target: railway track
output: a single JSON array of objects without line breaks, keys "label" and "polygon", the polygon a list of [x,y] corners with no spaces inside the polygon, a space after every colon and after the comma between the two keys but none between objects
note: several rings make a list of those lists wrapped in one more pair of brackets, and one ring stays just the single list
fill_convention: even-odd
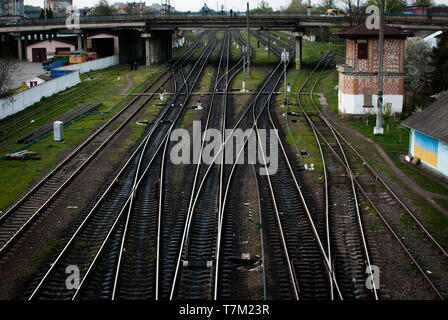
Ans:
[{"label": "railway track", "polygon": [[[284,250],[284,255],[288,261],[290,281],[293,285],[293,297],[297,299],[330,299],[333,280],[329,271],[330,270],[323,245],[319,240],[316,246],[316,239],[320,239],[312,217],[318,213],[313,210],[311,199],[305,199],[304,184],[296,178],[301,176],[291,164],[288,154],[284,148],[278,133],[276,137],[270,136],[269,139],[277,139],[281,150],[278,157],[278,172],[274,175],[258,176],[262,200],[262,206],[266,206],[264,212],[274,212],[276,215],[267,215],[264,219],[266,225],[264,231],[267,237],[280,237]],[[254,108],[253,116],[257,135],[260,142],[260,129],[268,130],[272,129],[279,130],[270,113],[272,100],[272,94],[265,103],[265,107],[260,111],[258,119],[255,123],[256,115]],[[263,155],[264,167],[267,171],[267,151],[261,143],[259,145]],[[280,236],[273,233],[275,225],[280,232]],[[279,258],[271,260],[278,265]],[[279,86],[279,81],[273,89]],[[279,49],[275,54],[279,55]],[[279,295],[285,295],[285,291]],[[281,80],[282,72],[279,77]]]},{"label": "railway track", "polygon": [[[360,206],[354,182],[351,175],[347,173],[344,166],[337,162],[332,153],[320,144],[319,149],[321,153],[324,168],[325,194],[325,211],[327,230],[325,241],[329,244],[327,250],[330,258],[335,267],[336,277],[339,281],[342,295],[347,299],[366,299],[371,296],[365,285],[368,276],[371,272],[371,260],[363,223],[361,217]],[[303,84],[298,93],[298,100],[299,106],[307,120],[314,123],[313,128],[326,133],[327,137],[332,137],[331,144],[338,151],[341,158],[345,160],[345,155],[338,139],[326,125],[324,121],[320,121],[315,115],[315,107],[312,95],[302,94],[307,92],[312,92],[322,72],[333,58],[335,52],[329,52],[321,61],[310,74]],[[374,298],[378,300],[378,294],[375,287],[373,291]],[[334,203],[338,205],[328,205]]]},{"label": "railway track", "polygon": [[[344,180],[350,179],[355,196],[364,199],[374,210],[378,215],[399,246],[409,258],[411,263],[420,273],[434,293],[441,299],[448,297],[447,286],[448,255],[445,250],[422,224],[416,214],[411,211],[361,155],[315,105],[312,96],[317,79],[309,91],[307,99],[311,100],[308,111],[302,109],[315,135],[320,147],[323,151],[322,156],[324,163],[338,169],[340,173],[345,172]],[[358,216],[358,222],[362,223],[361,212]],[[403,223],[403,219],[409,219],[409,224]],[[311,108],[311,116],[307,113]],[[358,208],[362,207],[358,203]],[[356,273],[360,274],[361,270]]]},{"label": "railway track", "polygon": [[[154,94],[149,96],[135,97],[113,117],[101,127],[97,130],[78,147],[18,201],[7,210],[0,218],[0,257],[3,257],[26,232],[35,221],[46,212],[46,211],[69,185],[73,184],[78,176],[114,138],[153,98]],[[169,81],[169,74],[166,72],[161,75],[153,82],[144,88],[143,92],[160,87]],[[117,126],[116,130],[113,126]]]},{"label": "railway track", "polygon": [[[213,40],[204,50],[188,76],[184,77],[181,64],[176,78],[184,82],[178,87],[174,96],[157,118],[147,134],[134,153],[107,189],[85,214],[76,230],[44,274],[37,277],[30,298],[57,299],[94,298],[123,298],[130,297],[137,298],[154,297],[154,273],[148,271],[154,263],[141,247],[155,238],[140,238],[140,232],[145,233],[156,225],[157,207],[146,205],[157,203],[158,199],[150,199],[154,193],[147,193],[148,188],[160,188],[157,178],[164,169],[156,165],[163,162],[161,155],[166,141],[169,141],[170,133],[184,112],[190,95],[214,46]],[[83,276],[79,287],[75,290],[68,290],[65,286],[65,269],[67,265],[78,265]],[[129,256],[126,247],[130,253],[142,250],[138,255]],[[134,276],[130,284],[124,280],[131,275]],[[142,225],[137,222],[148,222]],[[141,278],[137,278],[134,270]]]},{"label": "railway track", "polygon": [[[229,192],[238,190],[235,186],[231,187],[232,178],[236,170],[237,166],[234,164],[229,172],[229,179],[226,185],[222,210],[219,217],[218,243],[217,250],[218,248],[216,267],[216,280],[215,287],[219,287],[216,294],[217,298],[224,298],[233,295],[229,290],[233,281],[232,273],[234,273],[235,267],[234,263],[224,254],[233,251],[233,240],[231,235],[229,238],[229,230],[232,230],[232,212],[228,212],[226,208],[226,202],[231,197]],[[270,266],[272,281],[277,288],[270,287],[268,291],[272,289],[271,297],[298,298],[299,292],[297,284],[296,271],[292,266],[292,262],[289,256],[289,248],[283,235],[275,244],[271,243],[273,259],[282,270],[277,269],[275,270]],[[268,91],[273,92],[281,79],[282,73],[281,68],[282,64],[280,62],[261,87],[258,93],[235,126],[233,130],[239,126],[248,126],[253,132],[255,129],[254,120],[246,116],[251,114],[254,115],[257,107],[263,111],[270,99],[263,98],[264,104],[259,97],[265,96],[260,94],[269,87]],[[283,227],[278,221],[273,224],[277,228],[268,234],[274,235],[283,234]],[[283,249],[278,255],[278,243]],[[215,158],[220,157],[221,148]],[[238,154],[240,156],[244,148],[242,148]],[[263,213],[269,215],[269,209]],[[207,172],[209,172],[212,166],[209,166]],[[269,224],[265,222],[264,228]],[[307,220],[312,224],[312,219]],[[220,248],[222,248],[222,254],[220,254]],[[322,267],[322,259],[319,262]],[[262,113],[255,117],[260,117]],[[306,208],[306,203],[302,200]],[[263,235],[267,232],[263,230]],[[270,93],[269,98],[273,97]],[[200,185],[204,183],[203,179]],[[281,279],[278,278],[287,275]],[[265,196],[259,195],[263,198]]]}]

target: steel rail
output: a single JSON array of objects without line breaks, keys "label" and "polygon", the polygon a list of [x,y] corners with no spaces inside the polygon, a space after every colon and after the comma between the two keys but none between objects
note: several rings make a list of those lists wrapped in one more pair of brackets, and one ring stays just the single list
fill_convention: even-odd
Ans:
[{"label": "steel rail", "polygon": [[[10,248],[23,234],[37,218],[75,178],[99,153],[129,122],[154,96],[154,94],[152,94],[113,132],[59,187],[27,220],[8,240],[0,249],[0,257],[4,255]],[[4,223],[16,210],[38,190],[47,183],[48,180],[52,177],[82,150],[86,146],[96,137],[102,132],[115,120],[129,108],[140,97],[136,97],[105,124],[76,149],[43,179],[35,186],[0,218],[0,224]],[[150,88],[166,74],[166,72],[157,78],[157,81],[152,83],[146,90]]]},{"label": "steel rail", "polygon": [[[189,230],[190,226],[193,216],[193,209],[199,196],[202,185],[202,183],[196,194],[195,200],[192,204],[192,201],[196,187],[197,181],[197,177],[199,170],[200,162],[199,160],[194,180],[192,189],[193,191],[190,200],[187,216],[187,220],[182,237],[181,247],[180,247],[176,269],[171,291],[170,295],[170,299],[173,299],[177,278],[177,275],[179,271],[180,261],[182,254],[184,245],[188,240]],[[214,89],[212,97],[215,97],[216,88],[220,81],[225,77],[227,77],[230,72],[239,65],[243,58],[241,58],[235,65],[222,76],[218,80]],[[231,77],[231,81],[239,73],[243,66],[240,66]],[[205,134],[202,139],[201,150],[199,156],[200,157],[202,153],[205,141]],[[205,181],[205,177],[208,176],[208,170],[204,177],[203,181]],[[228,85],[229,79],[227,81],[226,88]],[[225,97],[227,93],[227,89],[225,95]],[[207,123],[208,125],[208,118]]]},{"label": "steel rail", "polygon": [[[306,84],[311,78],[315,73],[322,61],[327,60],[323,68],[317,75],[316,80],[312,84],[311,89],[309,93],[309,97],[314,108],[318,111],[318,109],[314,102],[312,95],[313,95],[313,91],[319,79],[321,74],[331,60],[334,56],[334,51],[331,56],[328,55],[333,51],[329,51],[329,53],[321,61],[307,78],[300,89],[298,93],[298,98],[299,106],[302,110],[304,115],[308,122],[312,121],[306,112],[300,100],[303,89]],[[359,230],[360,230],[362,243],[365,256],[370,275],[373,276],[373,272],[371,267],[369,251],[368,248],[364,233],[364,229],[360,214],[359,207],[358,199],[354,182],[353,177],[349,172],[346,172],[350,175],[351,187],[354,198],[358,224]],[[348,166],[348,161],[341,144],[339,140],[335,134],[336,141]],[[325,177],[326,189],[326,203],[328,203],[328,182],[327,177]],[[375,284],[373,284],[373,288],[375,299],[378,300],[378,296]],[[319,141],[317,138],[318,145],[321,152],[321,158],[324,165],[325,162]],[[328,244],[329,242],[329,232],[327,228]],[[329,226],[328,217],[327,215],[327,227]],[[324,167],[324,172],[326,175],[326,170]],[[313,133],[315,130],[313,126]]]},{"label": "steel rail", "polygon": [[[319,116],[330,129],[335,137],[343,153],[346,163],[345,167],[351,178],[356,183],[366,199],[373,205],[373,202],[362,187],[360,183],[356,178],[352,171],[338,138],[338,135],[348,147],[356,154],[363,164],[373,176],[377,182],[379,181],[380,183],[392,197],[404,210],[412,219],[417,226],[431,241],[441,252],[447,258],[448,254],[445,250],[422,224],[419,220],[411,211],[391,189],[388,185],[376,172],[368,163],[365,159],[347,140],[335,127],[325,115],[315,106],[313,101],[314,108],[318,111]],[[406,254],[408,255],[437,295],[442,298],[443,297],[430,280],[422,268],[417,262],[410,252],[399,238],[376,206],[373,206],[395,239],[399,240],[399,245],[404,249]],[[334,148],[330,146],[332,151],[333,153]],[[318,131],[321,136],[323,134]],[[373,283],[374,287],[375,283]]]},{"label": "steel rail", "polygon": [[448,253],[430,233],[423,225],[420,221],[404,203],[400,199],[392,190],[389,186],[372,167],[368,163],[365,159],[343,136],[330,122],[329,123],[335,131],[337,135],[341,137],[345,144],[359,157],[363,164],[363,165],[367,167],[371,173],[376,179],[378,181],[384,186],[390,195],[391,195],[413,220],[418,226],[425,234],[438,248],[445,257],[448,257]]},{"label": "steel rail", "polygon": [[[129,221],[132,210],[132,203],[136,197],[136,193],[142,181],[148,172],[160,151],[164,142],[169,136],[169,132],[167,132],[160,142],[158,147],[139,179],[138,173],[139,173],[143,156],[140,157],[135,176],[134,183],[127,200],[102,243],[84,276],[72,299],[76,299],[83,288],[83,286],[89,277],[99,258],[102,254],[105,248],[107,243],[114,232],[119,221],[122,217],[124,210],[128,207],[128,211],[125,228],[122,238],[119,256],[115,274],[115,278],[113,288],[112,299],[114,301],[118,285],[118,279],[120,271],[122,256],[123,251],[124,253],[124,245],[126,238]],[[187,83],[184,82],[182,86],[172,99],[173,103]],[[144,142],[144,148],[146,149],[149,139]],[[175,81],[174,68],[172,68],[173,78]],[[177,115],[178,118],[184,108],[182,108]],[[182,74],[182,65],[185,63],[181,63],[180,71]],[[189,76],[192,74],[192,71]]]},{"label": "steel rail", "polygon": [[[158,300],[159,292],[159,288],[160,250],[160,238],[161,224],[163,200],[163,179],[165,164],[165,160],[169,144],[169,140],[167,139],[164,144],[164,148],[161,165],[160,176],[159,198],[158,219],[157,235],[156,264],[156,300]],[[199,62],[207,50],[209,51],[206,57],[204,62],[201,66],[197,77],[194,82],[193,88],[195,87],[198,80],[213,50],[208,50],[214,47],[216,43],[216,39],[212,38],[208,43],[206,48],[201,56],[197,61],[195,67]],[[191,91],[187,92],[187,96],[184,102],[185,105],[189,98]],[[172,123],[172,124],[169,130],[170,133],[175,125],[177,120]]]},{"label": "steel rail", "polygon": [[[217,152],[217,153],[209,165],[200,184],[193,203],[191,207],[194,208],[199,197],[202,187],[210,172],[217,158],[223,150],[225,145],[231,137],[233,135],[229,135],[223,144]],[[257,101],[254,99],[247,108],[244,113],[240,118],[232,130],[233,133],[245,117],[251,109],[251,106]],[[182,247],[185,240],[183,236],[183,241],[181,245],[181,249],[179,255],[178,260],[177,271],[179,266],[180,262],[180,258],[182,254]],[[236,72],[236,73],[231,76],[231,81],[238,73],[242,68],[241,66]],[[257,97],[261,95],[262,90],[257,93]],[[266,81],[263,88],[267,85],[268,81]],[[176,270],[175,278],[177,278],[177,272]],[[269,80],[272,76],[272,73],[269,78]],[[185,227],[184,229],[184,235],[185,233]],[[222,221],[220,219],[219,223]],[[277,66],[276,70],[279,67]],[[216,288],[216,283],[215,286]],[[172,292],[173,294],[173,289]]]},{"label": "steel rail", "polygon": [[[80,145],[68,156],[64,160],[60,162],[58,166],[55,168],[48,174],[36,185],[25,195],[19,200],[0,217],[0,223],[2,223],[6,217],[22,203],[44,183],[50,178],[64,165],[70,160],[96,137],[108,127],[108,125],[118,118],[127,108],[137,101],[139,97],[135,97],[119,112],[101,127]],[[160,75],[156,80],[151,83],[149,87],[145,88],[144,91],[148,90],[167,73],[166,72]],[[190,53],[194,48],[193,46],[186,54],[186,55]],[[177,60],[175,64],[179,62],[181,60]]]},{"label": "steel rail", "polygon": [[[365,199],[370,203],[375,211],[379,216],[391,234],[394,238],[399,244],[401,248],[411,260],[413,265],[415,265],[419,271],[423,276],[425,280],[429,284],[431,288],[441,300],[445,300],[443,296],[438,290],[429,278],[423,269],[413,256],[411,252],[407,248],[393,229],[391,225],[386,220],[381,212],[368,195],[365,190],[357,179],[354,180]],[[345,163],[320,131],[315,127],[314,123],[311,123],[312,127],[316,129],[317,134],[321,136],[321,138],[324,142],[329,148],[339,162],[344,166],[346,170],[351,172],[354,176],[354,174],[349,166],[348,168]]]},{"label": "steel rail", "polygon": [[[185,252],[188,252],[188,239],[189,231],[191,223],[193,217],[192,210],[193,210],[192,205],[193,196],[195,192],[196,185],[200,170],[201,166],[201,159],[205,145],[206,141],[206,135],[205,133],[209,127],[210,121],[214,107],[214,103],[219,84],[223,78],[228,76],[229,71],[228,66],[228,58],[226,68],[227,70],[221,76],[221,72],[224,52],[227,44],[228,52],[230,48],[229,45],[229,41],[230,37],[227,31],[224,36],[222,48],[216,73],[216,79],[212,90],[212,94],[207,115],[206,122],[203,135],[201,135],[201,148],[198,154],[198,156],[194,179],[193,180],[192,191],[187,212],[187,226],[185,243]],[[225,92],[227,92],[227,87],[228,83],[226,81],[226,88]],[[181,251],[184,250],[181,246]],[[173,281],[173,287],[175,284]],[[226,93],[224,96],[227,97]],[[225,107],[225,101],[224,106]]]},{"label": "steel rail", "polygon": [[[140,150],[152,136],[154,132],[159,125],[163,117],[166,113],[169,108],[165,108],[165,110],[158,116],[154,125],[127,161],[111,183],[94,206],[89,212],[75,232],[64,247],[40,281],[29,298],[30,301],[36,296],[45,282],[48,278],[50,274],[54,271],[55,267],[66,253],[68,249],[75,240],[78,234],[82,231],[96,211],[100,204],[104,201],[106,197],[109,193],[135,157],[138,156]],[[184,56],[191,56],[190,51]],[[196,45],[195,49],[199,48]]]}]

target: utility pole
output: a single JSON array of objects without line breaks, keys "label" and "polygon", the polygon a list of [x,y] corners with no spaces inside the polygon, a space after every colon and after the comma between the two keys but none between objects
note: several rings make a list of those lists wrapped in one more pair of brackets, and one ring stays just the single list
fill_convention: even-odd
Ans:
[{"label": "utility pole", "polygon": [[270,30],[266,31],[268,32],[268,59],[270,56]]},{"label": "utility pole", "polygon": [[287,50],[285,48],[281,54],[281,60],[283,61],[284,65],[284,91],[285,105],[286,107],[287,95],[287,64],[289,60],[289,52],[285,51]]},{"label": "utility pole", "polygon": [[243,77],[242,88],[242,92],[245,92],[245,72],[246,56],[246,46],[242,45],[243,57]]},{"label": "utility pole", "polygon": [[382,135],[384,131],[382,124],[382,119],[383,97],[383,66],[384,44],[384,0],[380,0],[380,19],[379,42],[379,60],[378,83],[378,93],[377,110],[376,125],[374,129],[374,135]]},{"label": "utility pole", "polygon": [[247,2],[247,25],[248,43],[248,49],[247,56],[248,54],[247,61],[247,70],[248,78],[250,78],[250,35],[249,18],[249,2]]}]

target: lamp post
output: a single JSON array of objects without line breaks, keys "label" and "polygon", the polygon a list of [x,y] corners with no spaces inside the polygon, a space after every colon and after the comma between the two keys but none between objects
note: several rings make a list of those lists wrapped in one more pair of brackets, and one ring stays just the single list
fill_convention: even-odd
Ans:
[{"label": "lamp post", "polygon": [[[287,98],[287,81],[286,79],[287,75],[286,71],[287,67],[287,64],[289,60],[289,52],[285,51],[287,50],[285,48],[281,54],[281,59],[284,64],[284,88],[285,102]],[[285,104],[286,106],[286,103]]]},{"label": "lamp post", "polygon": [[374,129],[374,135],[382,135],[384,131],[382,123],[383,93],[383,66],[384,44],[384,0],[380,0],[380,19],[379,42],[379,60],[378,83],[378,93],[377,110],[376,125]]}]

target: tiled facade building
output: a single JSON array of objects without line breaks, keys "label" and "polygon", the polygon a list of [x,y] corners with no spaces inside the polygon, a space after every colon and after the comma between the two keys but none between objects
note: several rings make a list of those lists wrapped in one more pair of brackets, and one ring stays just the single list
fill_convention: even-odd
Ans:
[{"label": "tiled facade building", "polygon": [[0,16],[22,15],[24,15],[24,1],[22,0],[0,0]]},{"label": "tiled facade building", "polygon": [[[364,24],[336,33],[346,39],[346,60],[344,65],[338,65],[339,77],[338,108],[339,114],[345,114],[360,115],[368,113],[376,113],[378,85],[378,67],[379,62],[378,47],[379,43],[378,34],[378,30],[370,30],[366,28]],[[383,104],[391,107],[391,112],[401,112],[403,107],[404,93],[404,76],[405,44],[406,34],[399,29],[385,26],[385,34],[383,67],[384,72],[383,93]]]}]

